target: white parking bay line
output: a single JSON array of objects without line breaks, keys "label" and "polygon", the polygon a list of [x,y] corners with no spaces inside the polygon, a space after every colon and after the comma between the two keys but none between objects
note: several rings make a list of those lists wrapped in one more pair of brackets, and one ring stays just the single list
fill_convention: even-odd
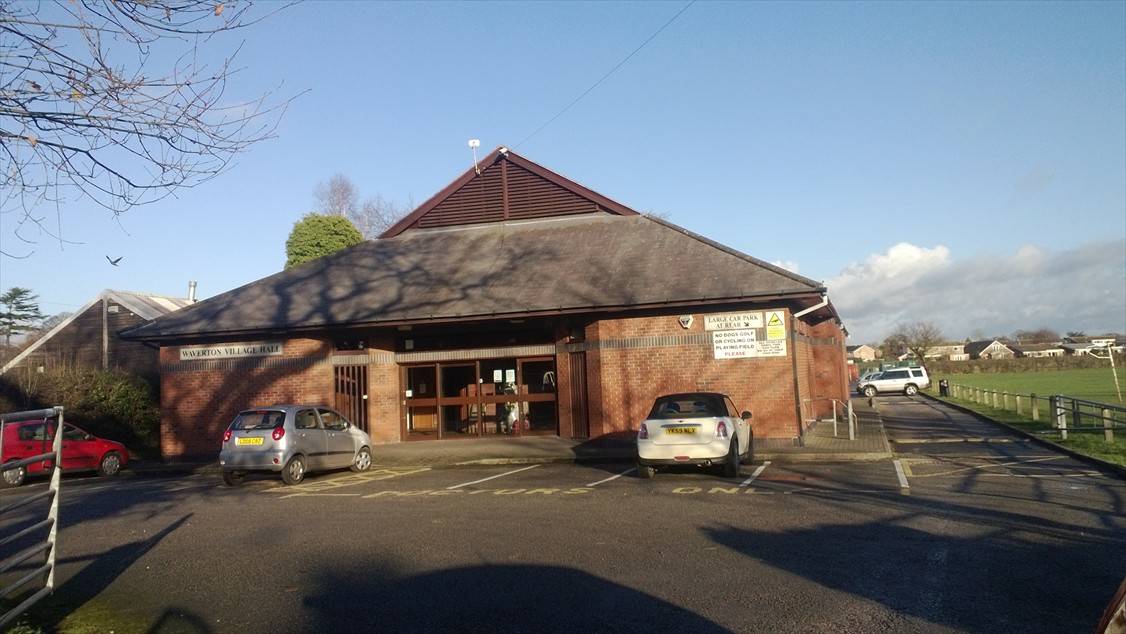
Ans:
[{"label": "white parking bay line", "polygon": [[740,484],[739,487],[746,487],[750,485],[756,478],[760,476],[763,471],[771,464],[771,461],[764,461],[764,463],[757,468],[748,479],[747,479]]},{"label": "white parking bay line", "polygon": [[446,488],[447,490],[451,490],[484,482],[516,473],[539,467],[539,464],[517,469],[496,475],[480,479],[451,486]]},{"label": "white parking bay line", "polygon": [[898,458],[893,461],[895,468],[896,472],[900,485],[900,487],[905,489],[910,488],[908,481],[901,462]]},{"label": "white parking bay line", "polygon": [[632,467],[616,475],[611,476],[602,480],[601,480],[587,484],[586,487],[593,487],[604,483],[609,482],[629,474],[636,471],[636,467]]}]

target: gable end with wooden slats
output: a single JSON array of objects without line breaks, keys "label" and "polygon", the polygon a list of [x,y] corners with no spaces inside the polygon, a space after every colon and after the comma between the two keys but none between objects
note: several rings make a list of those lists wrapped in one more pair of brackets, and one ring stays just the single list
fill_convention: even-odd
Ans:
[{"label": "gable end with wooden slats", "polygon": [[568,216],[593,213],[632,215],[636,212],[505,149],[499,148],[481,161],[479,174],[474,169],[467,172],[386,232],[380,237],[392,237],[412,228],[422,229]]}]

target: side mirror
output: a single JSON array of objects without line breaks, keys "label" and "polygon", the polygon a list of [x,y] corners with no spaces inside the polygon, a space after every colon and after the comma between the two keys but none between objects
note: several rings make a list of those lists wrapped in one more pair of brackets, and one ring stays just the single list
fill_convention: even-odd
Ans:
[{"label": "side mirror", "polygon": [[750,420],[752,417],[752,413],[749,411],[743,411],[741,414],[741,418],[744,420]]}]

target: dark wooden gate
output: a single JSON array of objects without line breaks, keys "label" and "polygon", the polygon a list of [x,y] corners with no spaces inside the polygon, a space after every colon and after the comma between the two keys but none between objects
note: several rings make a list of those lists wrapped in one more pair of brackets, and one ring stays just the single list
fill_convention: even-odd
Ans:
[{"label": "dark wooden gate", "polygon": [[368,433],[368,409],[367,405],[368,383],[368,369],[366,365],[334,366],[335,406],[345,417],[362,430]]},{"label": "dark wooden gate", "polygon": [[572,424],[571,434],[572,438],[589,438],[589,430],[585,352],[570,352],[569,356],[570,376],[570,404]]}]

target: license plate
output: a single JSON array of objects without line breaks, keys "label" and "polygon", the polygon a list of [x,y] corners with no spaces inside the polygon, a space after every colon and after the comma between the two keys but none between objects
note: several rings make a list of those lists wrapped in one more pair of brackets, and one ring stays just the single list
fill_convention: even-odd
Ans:
[{"label": "license plate", "polygon": [[262,445],[265,440],[261,437],[241,437],[236,439],[236,445]]},{"label": "license plate", "polygon": [[671,434],[694,434],[698,431],[693,427],[673,427],[671,428],[666,428],[666,433]]}]

